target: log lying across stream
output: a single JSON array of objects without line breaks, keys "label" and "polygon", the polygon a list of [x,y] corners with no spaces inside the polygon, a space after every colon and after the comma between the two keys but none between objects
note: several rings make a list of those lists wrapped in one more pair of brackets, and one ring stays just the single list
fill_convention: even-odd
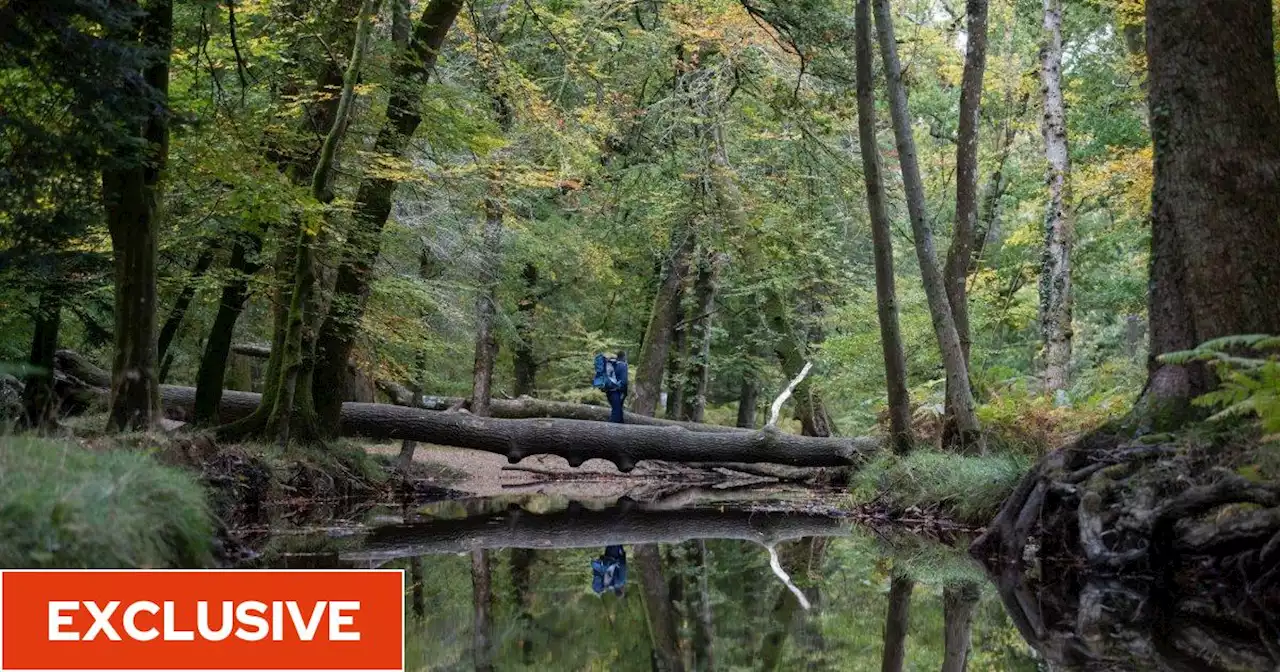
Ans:
[{"label": "log lying across stream", "polygon": [[787,540],[811,537],[843,536],[849,534],[850,523],[842,518],[817,513],[773,512],[706,508],[653,510],[634,503],[622,503],[599,511],[576,507],[544,514],[537,514],[518,509],[496,514],[381,527],[372,530],[362,543],[362,550],[342,555],[349,561],[378,563],[400,558],[432,554],[453,554],[493,548],[527,548],[536,549],[601,547],[617,544],[677,543],[694,539],[733,539],[750,541],[768,546]]},{"label": "log lying across stream", "polygon": [[[465,412],[436,411],[385,404],[346,402],[341,409],[340,435],[380,440],[407,440],[486,451],[505,455],[512,464],[532,455],[550,454],[564,457],[574,467],[596,457],[613,462],[621,471],[628,472],[641,460],[711,463],[768,463],[804,467],[836,467],[862,464],[878,449],[879,441],[871,438],[807,437],[785,433],[772,428],[756,431],[731,429],[693,423],[647,424],[615,424],[584,419],[479,417]],[[195,401],[195,388],[161,385],[162,404],[171,419],[188,420]],[[258,405],[260,394],[227,390],[222,395],[219,420],[226,423],[249,415]],[[75,376],[83,381],[101,381],[102,371],[86,370]],[[70,352],[59,357],[60,362],[74,362]],[[80,359],[75,367],[92,367]],[[558,406],[590,406],[551,402]]]}]

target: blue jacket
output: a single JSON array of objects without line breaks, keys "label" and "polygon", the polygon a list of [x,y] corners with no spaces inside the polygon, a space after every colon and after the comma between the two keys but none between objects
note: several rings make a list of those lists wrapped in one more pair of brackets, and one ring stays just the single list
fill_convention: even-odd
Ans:
[{"label": "blue jacket", "polygon": [[626,559],[625,552],[621,546],[607,546],[603,555],[591,561],[593,578],[591,587],[596,594],[600,594],[607,590],[620,591],[626,584]]}]

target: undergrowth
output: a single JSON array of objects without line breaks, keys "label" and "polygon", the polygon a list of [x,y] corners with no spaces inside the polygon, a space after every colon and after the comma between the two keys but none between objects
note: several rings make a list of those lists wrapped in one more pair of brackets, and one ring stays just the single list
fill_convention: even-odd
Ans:
[{"label": "undergrowth", "polygon": [[138,567],[191,568],[209,565],[214,531],[201,485],[189,473],[162,465],[146,454],[129,450],[90,450],[66,441],[14,436],[0,436],[0,568],[134,568]]},{"label": "undergrowth", "polygon": [[910,508],[933,512],[963,524],[984,525],[997,513],[1003,501],[1012,491],[1032,463],[1027,456],[1014,453],[999,453],[983,456],[967,456],[945,453],[931,449],[919,449],[904,458],[884,453],[862,467],[852,478],[851,487],[856,502],[863,504],[880,503],[895,512],[903,512]]}]

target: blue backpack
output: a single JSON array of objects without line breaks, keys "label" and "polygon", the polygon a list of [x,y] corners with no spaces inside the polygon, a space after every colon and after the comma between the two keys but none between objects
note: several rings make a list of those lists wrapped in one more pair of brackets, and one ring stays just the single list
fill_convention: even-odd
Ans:
[{"label": "blue backpack", "polygon": [[613,391],[618,390],[621,386],[615,371],[615,361],[607,358],[603,353],[595,355],[595,376],[593,380],[593,386],[604,391]]}]

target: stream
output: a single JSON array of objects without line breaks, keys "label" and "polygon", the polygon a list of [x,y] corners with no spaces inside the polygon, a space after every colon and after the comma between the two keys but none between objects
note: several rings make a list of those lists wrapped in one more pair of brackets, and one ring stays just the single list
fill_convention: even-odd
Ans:
[{"label": "stream", "polygon": [[906,574],[912,577],[903,670],[940,670],[944,655],[944,587],[967,587],[973,597],[970,670],[1037,670],[1037,657],[1008,618],[997,593],[965,551],[972,535],[922,524],[913,529],[850,510],[841,494],[801,491],[754,499],[706,491],[658,503],[621,500],[576,500],[540,494],[443,501],[409,508],[381,506],[343,515],[273,511],[269,525],[235,531],[251,551],[240,564],[246,567],[307,568],[389,568],[406,570],[406,670],[798,670],[880,670],[892,576]]}]

